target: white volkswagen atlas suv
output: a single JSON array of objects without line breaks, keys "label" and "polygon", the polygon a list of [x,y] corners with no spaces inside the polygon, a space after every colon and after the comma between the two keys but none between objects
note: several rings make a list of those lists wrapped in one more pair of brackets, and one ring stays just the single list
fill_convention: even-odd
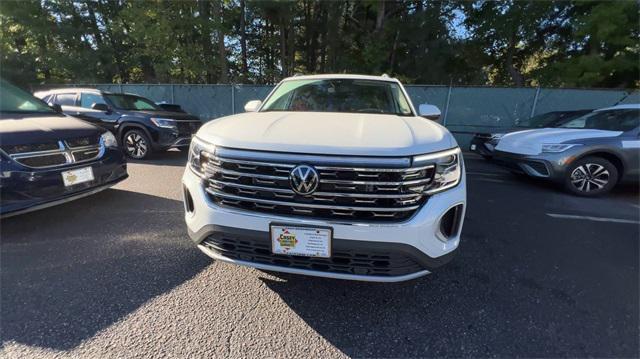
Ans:
[{"label": "white volkswagen atlas suv", "polygon": [[401,83],[387,76],[320,75],[287,78],[277,85],[264,102],[251,100],[245,107],[246,113],[221,118],[205,124],[193,138],[183,181],[185,217],[190,237],[204,253],[217,260],[273,271],[343,279],[389,282],[407,280],[425,275],[450,260],[459,244],[466,203],[465,173],[461,152],[453,136],[434,120],[441,114],[437,107],[423,104],[417,113]]}]

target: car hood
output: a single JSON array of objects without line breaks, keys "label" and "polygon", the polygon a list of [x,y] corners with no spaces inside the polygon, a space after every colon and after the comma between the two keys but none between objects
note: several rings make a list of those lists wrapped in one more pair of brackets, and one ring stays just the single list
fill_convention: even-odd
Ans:
[{"label": "car hood", "polygon": [[140,117],[155,117],[160,118],[173,119],[179,121],[199,121],[199,118],[193,115],[187,113],[183,113],[166,111],[138,111],[122,110],[118,110],[124,115]]},{"label": "car hood", "polygon": [[551,128],[549,127],[532,128],[530,127],[521,126],[519,127],[506,127],[498,129],[496,129],[490,132],[479,132],[474,135],[479,136],[489,136],[497,134],[506,134],[514,132],[519,132],[534,129],[539,130],[537,129],[542,129]]},{"label": "car hood", "polygon": [[9,145],[34,144],[52,142],[67,139],[90,136],[96,136],[105,131],[87,122],[72,117],[57,115],[13,115],[9,118],[5,117],[0,120],[0,142],[2,146]]},{"label": "car hood", "polygon": [[407,117],[379,114],[360,114],[317,112],[254,112],[225,117],[209,122],[199,130],[197,136],[202,139],[220,146],[241,149],[297,153],[372,156],[403,156],[434,152],[451,148],[457,145],[453,137],[445,128],[434,122],[420,117]]},{"label": "car hood", "polygon": [[497,144],[496,150],[506,152],[530,155],[536,155],[541,153],[541,148],[542,144],[552,144],[569,143],[572,141],[578,141],[584,139],[593,138],[614,137],[623,134],[619,131],[614,131],[591,129],[546,128],[540,129],[527,130],[509,133],[504,135]]}]

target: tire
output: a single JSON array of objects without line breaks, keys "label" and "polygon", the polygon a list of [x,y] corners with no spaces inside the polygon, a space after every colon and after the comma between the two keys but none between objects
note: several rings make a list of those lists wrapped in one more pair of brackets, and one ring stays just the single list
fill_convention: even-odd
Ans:
[{"label": "tire", "polygon": [[122,146],[124,151],[130,158],[137,159],[145,159],[149,158],[152,152],[151,142],[148,137],[144,131],[137,129],[130,129],[132,130],[127,130],[123,136]]},{"label": "tire", "polygon": [[573,162],[566,170],[564,185],[566,190],[573,194],[581,196],[590,197],[602,195],[611,191],[617,183],[619,174],[617,168],[610,162],[604,158],[591,156],[583,158]]}]

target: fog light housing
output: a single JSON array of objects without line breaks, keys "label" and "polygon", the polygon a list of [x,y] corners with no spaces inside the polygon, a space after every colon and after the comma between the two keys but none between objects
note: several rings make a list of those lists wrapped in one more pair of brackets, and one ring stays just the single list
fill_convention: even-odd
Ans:
[{"label": "fog light housing", "polygon": [[452,207],[446,211],[444,215],[440,218],[438,238],[443,241],[446,242],[456,237],[459,233],[461,227],[464,204],[459,204]]},{"label": "fog light housing", "polygon": [[186,187],[187,186],[183,186],[183,191],[184,201],[185,211],[190,214],[194,213],[195,209],[193,199],[189,191]]}]

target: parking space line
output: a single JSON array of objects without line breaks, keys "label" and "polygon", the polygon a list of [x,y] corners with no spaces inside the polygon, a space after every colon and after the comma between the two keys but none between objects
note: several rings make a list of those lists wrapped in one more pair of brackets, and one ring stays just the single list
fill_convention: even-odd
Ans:
[{"label": "parking space line", "polygon": [[640,224],[640,221],[627,219],[614,218],[600,217],[586,216],[574,215],[564,214],[546,213],[546,215],[554,218],[571,219],[587,220],[591,221],[604,222],[620,223],[631,224]]}]

